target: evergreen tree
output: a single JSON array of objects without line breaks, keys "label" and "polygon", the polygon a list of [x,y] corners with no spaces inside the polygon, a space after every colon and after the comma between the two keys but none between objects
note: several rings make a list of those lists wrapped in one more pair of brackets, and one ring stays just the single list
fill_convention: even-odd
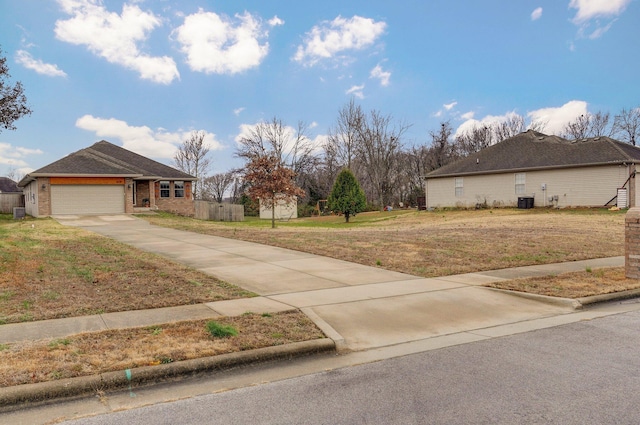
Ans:
[{"label": "evergreen tree", "polygon": [[352,172],[348,168],[344,168],[338,175],[335,182],[331,193],[328,198],[328,206],[331,210],[343,213],[345,217],[345,222],[349,222],[350,216],[355,214],[364,210],[366,206],[366,197],[359,183]]}]

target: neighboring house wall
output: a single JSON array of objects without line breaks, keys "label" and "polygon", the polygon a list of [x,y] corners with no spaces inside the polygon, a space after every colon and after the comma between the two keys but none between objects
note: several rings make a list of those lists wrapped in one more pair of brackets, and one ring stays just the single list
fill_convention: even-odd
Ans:
[{"label": "neighboring house wall", "polygon": [[169,181],[169,190],[168,197],[161,196],[161,181],[155,183],[155,203],[158,209],[165,211],[187,216],[194,216],[195,212],[195,208],[192,193],[192,182],[188,181],[183,181],[184,187],[183,196],[176,196],[176,185],[174,181]]},{"label": "neighboring house wall", "polygon": [[[486,202],[490,206],[517,206],[518,197],[534,196],[534,207],[552,206],[565,207],[584,206],[588,207],[603,206],[617,194],[617,188],[622,187],[633,170],[632,166],[613,165],[524,172],[524,188],[522,193],[516,193],[516,173],[462,176],[462,181],[458,181],[458,186],[462,183],[462,190],[458,189],[458,196],[456,196],[456,177],[432,178],[426,180],[427,207],[433,208],[442,207],[471,207]],[[635,201],[639,199],[635,182],[633,178],[627,185],[630,206],[635,206]],[[557,196],[557,201],[550,201],[549,197]],[[544,183],[546,190],[541,190]]]},{"label": "neighboring house wall", "polygon": [[295,198],[287,203],[283,200],[278,200],[276,203],[274,212],[272,212],[272,208],[266,208],[262,206],[262,203],[260,203],[260,219],[272,219],[272,214],[275,214],[275,219],[281,220],[284,219],[297,218],[297,198]]},{"label": "neighboring house wall", "polygon": [[25,212],[29,215],[35,217],[39,217],[38,210],[39,201],[38,190],[38,181],[31,181],[28,185],[24,187],[23,191],[25,196]]}]

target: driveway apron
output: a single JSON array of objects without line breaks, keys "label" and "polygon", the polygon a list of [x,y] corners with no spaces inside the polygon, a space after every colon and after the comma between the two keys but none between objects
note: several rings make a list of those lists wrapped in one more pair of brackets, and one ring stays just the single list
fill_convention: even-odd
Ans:
[{"label": "driveway apron", "polygon": [[461,332],[473,332],[483,329],[563,314],[573,311],[572,306],[544,303],[485,288],[480,285],[505,278],[485,273],[477,273],[428,279],[292,250],[160,227],[131,216],[66,216],[54,217],[62,224],[80,227],[189,266],[220,279],[259,294],[262,298],[253,300],[251,305],[272,309],[277,305],[297,308],[327,324],[343,338],[344,348],[351,350],[364,350]]}]

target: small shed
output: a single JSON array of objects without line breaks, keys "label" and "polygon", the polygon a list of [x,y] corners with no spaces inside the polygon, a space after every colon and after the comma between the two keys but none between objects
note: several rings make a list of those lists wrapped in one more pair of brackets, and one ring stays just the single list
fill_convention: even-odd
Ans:
[{"label": "small shed", "polygon": [[[293,218],[298,218],[297,207],[297,196],[292,199],[277,199],[275,207],[275,212],[274,210],[276,220],[287,220]],[[272,209],[264,207],[262,202],[260,199],[260,219],[272,219]],[[278,196],[276,194],[276,199]]]}]

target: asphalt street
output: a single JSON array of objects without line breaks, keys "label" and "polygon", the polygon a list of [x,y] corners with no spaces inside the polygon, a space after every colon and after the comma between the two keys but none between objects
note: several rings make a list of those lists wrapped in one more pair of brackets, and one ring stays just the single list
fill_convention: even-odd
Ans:
[{"label": "asphalt street", "polygon": [[358,366],[348,367],[260,385],[67,422],[68,425],[144,424],[444,424],[640,424],[640,356],[640,310],[539,330],[413,354]]}]

